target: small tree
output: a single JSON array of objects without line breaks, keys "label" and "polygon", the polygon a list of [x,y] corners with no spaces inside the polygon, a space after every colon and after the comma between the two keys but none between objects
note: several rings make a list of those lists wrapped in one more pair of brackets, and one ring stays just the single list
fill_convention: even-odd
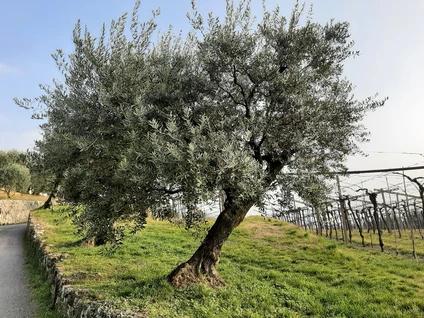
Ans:
[{"label": "small tree", "polygon": [[0,186],[4,189],[6,193],[8,198],[10,198],[13,191],[27,192],[30,183],[30,177],[28,168],[26,166],[28,163],[28,157],[26,153],[15,150],[9,150],[7,151],[0,151]]},{"label": "small tree", "polygon": [[11,198],[11,192],[13,191],[26,192],[30,184],[30,176],[29,169],[22,165],[16,163],[12,163],[0,168],[0,186],[4,188],[8,198]]},{"label": "small tree", "polygon": [[[184,41],[170,31],[164,34],[157,43],[150,45],[155,24],[153,20],[140,25],[137,20],[138,2],[132,17],[130,41],[125,35],[126,14],[112,24],[108,43],[103,30],[97,42],[86,29],[82,36],[79,22],[74,31],[75,52],[66,57],[60,49],[54,57],[64,77],[64,83],[55,82],[54,88],[44,87],[45,95],[37,99],[45,108],[48,122],[43,128],[49,138],[69,142],[68,160],[58,165],[62,168],[65,195],[72,203],[85,205],[84,212],[77,217],[77,222],[102,241],[113,239],[114,223],[121,218],[134,217],[139,227],[143,226],[148,208],[164,208],[177,198],[192,212],[202,200],[216,199],[225,192],[224,208],[197,250],[189,260],[176,268],[168,277],[173,286],[206,280],[216,286],[224,283],[215,269],[224,243],[254,205],[262,205],[268,193],[282,189],[293,181],[292,173],[327,172],[332,169],[342,169],[345,157],[358,151],[357,142],[367,141],[367,132],[360,122],[366,113],[385,103],[371,98],[361,101],[355,100],[352,93],[353,85],[343,77],[343,62],[359,53],[352,50],[353,42],[349,40],[348,23],[331,22],[325,25],[312,22],[311,14],[301,23],[303,8],[296,5],[289,20],[281,15],[278,7],[271,12],[264,9],[262,21],[258,22],[251,16],[250,1],[241,1],[238,6],[228,0],[224,22],[211,14],[206,21],[195,9],[190,17],[193,28]],[[295,187],[301,195],[309,197],[324,188],[307,189],[299,177]],[[19,105],[35,109],[29,100],[16,101]],[[44,147],[45,155],[52,153],[52,148]]]}]

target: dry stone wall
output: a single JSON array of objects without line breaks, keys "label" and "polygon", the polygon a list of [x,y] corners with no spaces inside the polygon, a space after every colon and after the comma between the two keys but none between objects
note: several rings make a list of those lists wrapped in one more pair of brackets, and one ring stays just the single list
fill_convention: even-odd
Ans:
[{"label": "dry stone wall", "polygon": [[69,318],[123,318],[146,317],[146,315],[120,311],[111,309],[107,303],[92,301],[86,296],[90,294],[86,291],[81,289],[77,289],[73,287],[60,270],[56,264],[65,256],[61,255],[55,255],[49,251],[44,243],[40,238],[40,234],[44,233],[42,226],[34,221],[34,223],[30,215],[28,219],[27,237],[35,254],[39,257],[41,264],[45,269],[47,278],[51,283],[52,301],[55,308]]},{"label": "dry stone wall", "polygon": [[22,223],[27,222],[30,210],[36,209],[44,203],[40,201],[18,200],[0,200],[0,225]]}]

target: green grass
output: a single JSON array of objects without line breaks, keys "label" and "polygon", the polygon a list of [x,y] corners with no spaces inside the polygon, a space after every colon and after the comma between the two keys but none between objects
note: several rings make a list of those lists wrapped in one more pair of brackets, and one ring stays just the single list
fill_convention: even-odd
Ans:
[{"label": "green grass", "polygon": [[24,248],[26,256],[26,267],[28,271],[30,283],[31,293],[34,302],[36,307],[35,312],[37,318],[63,318],[63,316],[61,315],[52,308],[52,297],[50,291],[50,283],[46,280],[46,276],[44,270],[41,266],[39,262],[40,255],[30,248],[28,241],[24,241]]},{"label": "green grass", "polygon": [[[385,248],[388,252],[393,253],[397,251],[401,254],[408,255],[412,256],[412,249],[411,230],[402,230],[400,239],[397,230],[391,232],[391,234],[386,231],[383,231],[382,237]],[[372,241],[373,249],[380,250],[378,238],[378,233],[373,233],[372,229],[368,234],[366,230],[363,233],[366,247],[371,247],[371,239]],[[424,257],[424,241],[417,230],[414,230],[414,238],[415,248],[417,255],[422,258]],[[352,231],[352,242],[362,244],[362,241],[358,231]]]},{"label": "green grass", "polygon": [[147,227],[136,235],[127,237],[124,245],[112,256],[101,255],[102,247],[85,247],[72,245],[79,239],[73,235],[74,229],[68,220],[59,214],[46,211],[38,211],[32,214],[35,221],[45,225],[44,237],[52,252],[66,255],[59,265],[76,287],[88,289],[90,298],[109,301],[114,307],[147,313],[151,317],[424,317],[424,264],[401,255],[383,254],[376,251],[349,246],[316,236],[284,222],[249,216],[232,234],[222,250],[221,261],[217,269],[227,283],[226,287],[214,289],[204,285],[174,290],[166,281],[166,276],[175,266],[189,258],[199,244],[189,233],[166,222],[149,220]]},{"label": "green grass", "polygon": [[[41,201],[46,201],[47,197],[38,195],[33,195],[22,193],[17,192],[13,192],[12,191],[10,200],[22,200]],[[9,200],[9,199],[3,189],[2,191],[0,188],[0,200]]]}]

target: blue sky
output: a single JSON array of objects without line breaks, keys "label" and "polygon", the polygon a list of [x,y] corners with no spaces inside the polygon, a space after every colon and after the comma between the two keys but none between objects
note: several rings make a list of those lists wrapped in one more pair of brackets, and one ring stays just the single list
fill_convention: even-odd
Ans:
[{"label": "blue sky", "polygon": [[[422,16],[424,9],[424,1],[418,0],[401,1],[397,0],[354,0],[347,1],[325,0],[310,0],[305,3],[314,5],[314,20],[323,23],[332,19],[350,22],[352,38],[356,43],[355,48],[361,51],[361,56],[348,62],[346,66],[346,75],[356,86],[356,96],[362,98],[377,93],[390,98],[385,107],[369,115],[364,122],[371,132],[371,142],[362,146],[365,151],[371,151],[368,158],[350,158],[347,165],[352,169],[365,169],[424,164],[424,156],[399,154],[403,152],[424,153],[423,122],[424,116],[423,99],[424,75],[424,20]],[[72,29],[79,18],[94,35],[99,34],[103,21],[108,25],[112,19],[117,19],[123,12],[132,12],[135,0],[78,0],[68,1],[46,0],[16,0],[1,2],[0,20],[0,149],[14,148],[24,150],[32,147],[34,139],[41,137],[38,127],[40,122],[30,119],[31,113],[14,105],[13,97],[35,97],[41,94],[38,84],[50,84],[53,78],[60,78],[51,55],[59,47],[67,53],[72,53]],[[157,20],[160,29],[166,30],[171,23],[175,31],[188,29],[186,14],[191,9],[190,0],[141,0],[140,21],[149,18],[152,10],[161,7],[161,14]],[[198,8],[205,13],[212,11],[221,15],[225,7],[225,0],[197,0]],[[268,9],[279,3],[284,14],[290,15],[294,0],[267,0]],[[253,12],[260,16],[261,0],[253,0]]]}]

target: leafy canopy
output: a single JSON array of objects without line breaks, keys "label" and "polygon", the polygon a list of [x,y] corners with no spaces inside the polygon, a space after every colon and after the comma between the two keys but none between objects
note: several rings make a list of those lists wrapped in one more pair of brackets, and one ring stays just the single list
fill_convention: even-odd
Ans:
[{"label": "leafy canopy", "polygon": [[103,233],[108,240],[116,229],[112,224],[123,217],[135,218],[139,226],[143,226],[147,208],[172,208],[172,200],[181,200],[191,212],[200,201],[215,200],[222,190],[230,202],[254,202],[259,205],[271,190],[294,188],[301,194],[309,195],[302,178],[292,178],[290,173],[325,172],[334,169],[342,169],[345,156],[359,151],[357,144],[367,140],[367,130],[360,124],[366,113],[384,104],[384,100],[368,98],[360,102],[353,97],[353,84],[342,75],[345,60],[358,55],[349,36],[349,23],[332,21],[324,25],[313,22],[311,11],[305,18],[304,7],[297,4],[289,18],[282,16],[278,6],[272,12],[265,8],[259,21],[251,15],[250,1],[241,1],[237,4],[228,0],[224,20],[211,14],[206,19],[198,12],[193,1],[193,12],[188,15],[192,29],[186,37],[174,34],[171,29],[154,40],[156,10],[150,22],[138,23],[138,1],[131,18],[129,37],[125,30],[127,14],[112,23],[108,35],[105,26],[97,39],[78,22],[73,32],[74,52],[67,55],[60,49],[53,56],[64,78],[50,86],[42,86],[45,95],[33,100],[15,100],[21,106],[34,109],[35,113],[47,117],[47,123],[43,126],[44,138],[38,145],[45,158],[51,158],[52,169],[62,174],[65,197],[76,205],[85,205],[84,212],[78,216],[79,224],[93,233]]},{"label": "leafy canopy", "polygon": [[14,191],[26,192],[30,186],[31,178],[29,170],[26,166],[27,161],[27,157],[25,153],[14,150],[10,150],[8,151],[0,151],[0,188],[3,188],[9,198],[11,197],[11,193]]}]

